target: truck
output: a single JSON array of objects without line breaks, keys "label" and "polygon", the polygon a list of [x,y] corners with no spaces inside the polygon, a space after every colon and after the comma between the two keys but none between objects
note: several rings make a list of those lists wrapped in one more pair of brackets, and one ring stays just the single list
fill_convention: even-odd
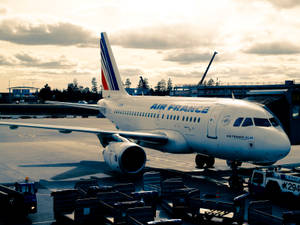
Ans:
[{"label": "truck", "polygon": [[285,171],[278,168],[274,168],[272,169],[254,169],[251,176],[249,180],[249,193],[253,196],[263,196],[272,199],[276,198],[280,196],[284,196],[284,195],[293,197],[293,199],[299,200],[300,196],[300,178],[298,173],[294,173],[293,169]]},{"label": "truck", "polygon": [[15,188],[15,192],[16,191],[23,194],[24,200],[25,210],[26,208],[27,213],[36,213],[37,211],[37,199],[36,194],[38,190],[37,188],[37,184],[34,182],[30,182],[26,176],[25,182],[17,182],[14,184]]},{"label": "truck", "polygon": [[18,212],[18,215],[26,215],[30,213],[36,213],[37,211],[37,199],[36,197],[37,187],[36,183],[32,182],[31,182],[27,179],[23,182],[17,182],[14,184],[14,188],[9,187],[4,185],[0,185],[0,205],[1,213],[8,216],[10,215],[14,215]]}]

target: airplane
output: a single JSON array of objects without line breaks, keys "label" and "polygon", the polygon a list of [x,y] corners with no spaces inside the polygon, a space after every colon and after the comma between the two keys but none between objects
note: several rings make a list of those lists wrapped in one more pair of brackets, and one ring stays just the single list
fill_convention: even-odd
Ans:
[{"label": "airplane", "polygon": [[287,156],[291,148],[290,142],[279,121],[273,113],[263,106],[243,100],[224,98],[184,97],[130,96],[124,89],[114,56],[106,33],[101,33],[100,43],[101,55],[101,75],[103,90],[103,98],[97,104],[59,103],[78,107],[97,109],[117,127],[118,131],[113,131],[91,128],[8,122],[0,122],[0,125],[9,126],[12,130],[21,127],[25,127],[57,130],[62,133],[81,132],[96,134],[104,149],[102,153],[105,161],[112,170],[127,174],[138,174],[144,169],[146,162],[146,154],[143,147],[147,147],[164,152],[180,154],[196,153],[195,163],[199,167],[213,167],[216,158],[227,160],[228,164],[234,169],[243,162],[247,162],[258,165],[270,165]]}]

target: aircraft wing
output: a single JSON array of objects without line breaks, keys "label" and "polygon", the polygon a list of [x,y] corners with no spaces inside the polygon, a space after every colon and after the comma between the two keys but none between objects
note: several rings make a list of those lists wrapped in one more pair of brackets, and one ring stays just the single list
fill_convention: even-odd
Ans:
[{"label": "aircraft wing", "polygon": [[123,137],[136,140],[154,143],[159,144],[165,144],[168,140],[167,136],[166,136],[162,134],[148,133],[140,132],[121,131],[117,130],[115,131],[103,130],[95,128],[76,127],[72,126],[59,126],[55,125],[37,124],[24,123],[12,122],[0,122],[0,126],[7,126],[11,129],[16,129],[20,127],[32,128],[36,128],[52,130],[56,130],[62,133],[80,132],[85,133],[91,133],[95,134],[100,138],[108,137],[117,134]]},{"label": "aircraft wing", "polygon": [[101,106],[97,104],[89,104],[75,103],[65,102],[51,101],[47,101],[44,103],[49,104],[58,105],[69,106],[81,108],[84,108],[98,110],[98,112],[101,108]]}]

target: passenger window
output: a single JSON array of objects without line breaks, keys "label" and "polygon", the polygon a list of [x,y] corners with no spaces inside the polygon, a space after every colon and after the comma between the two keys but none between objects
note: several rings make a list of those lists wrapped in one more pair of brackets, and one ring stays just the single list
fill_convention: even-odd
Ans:
[{"label": "passenger window", "polygon": [[254,122],[255,126],[270,127],[271,125],[268,119],[264,118],[254,118]]},{"label": "passenger window", "polygon": [[233,125],[235,127],[239,127],[243,120],[243,117],[240,117],[236,119]]},{"label": "passenger window", "polygon": [[279,124],[277,120],[273,117],[274,118],[270,118],[270,120],[271,124],[275,127],[279,126]]},{"label": "passenger window", "polygon": [[253,123],[252,118],[246,118],[243,123],[242,126],[242,127],[253,126]]}]

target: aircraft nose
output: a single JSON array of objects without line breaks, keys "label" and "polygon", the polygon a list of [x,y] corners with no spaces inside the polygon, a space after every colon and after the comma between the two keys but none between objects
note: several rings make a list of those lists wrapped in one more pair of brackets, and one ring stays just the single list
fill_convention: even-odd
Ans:
[{"label": "aircraft nose", "polygon": [[289,151],[290,153],[291,146],[290,142],[286,134],[282,131],[281,131],[274,128],[270,129],[265,129],[259,134],[261,135],[256,136],[256,152],[258,156],[259,154],[260,159],[264,161],[265,162],[275,162],[283,158],[288,155]]},{"label": "aircraft nose", "polygon": [[272,153],[271,153],[276,161],[283,158],[289,154],[291,147],[291,145],[288,137],[284,132],[276,130],[276,131],[273,132],[271,140],[269,142],[269,147]]}]

